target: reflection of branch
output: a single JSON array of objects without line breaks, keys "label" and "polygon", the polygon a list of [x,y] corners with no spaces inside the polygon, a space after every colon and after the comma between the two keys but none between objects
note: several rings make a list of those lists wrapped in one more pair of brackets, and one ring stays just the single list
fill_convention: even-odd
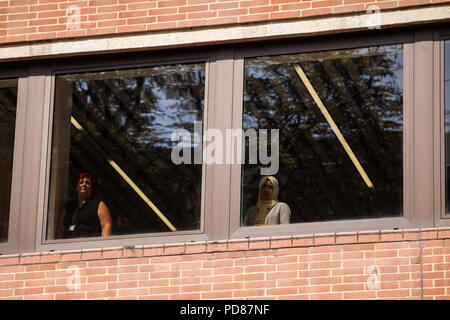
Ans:
[{"label": "reflection of branch", "polygon": [[[172,231],[176,231],[176,229],[171,223],[164,215],[150,200],[125,172],[120,168],[115,161],[111,159],[98,147],[97,149],[105,158],[108,162],[113,168],[129,185],[141,198],[158,216]],[[72,125],[84,135],[89,141],[95,145],[96,143],[93,138],[88,135],[88,134],[77,120],[72,116],[71,121]]]},{"label": "reflection of branch", "polygon": [[[4,101],[8,104],[10,104],[10,109],[15,108],[15,103],[10,101],[10,99],[4,94],[2,90],[0,90],[0,99],[1,97],[3,102]],[[1,106],[5,109],[6,113],[10,115],[14,120],[15,118],[15,117],[14,113],[9,110],[7,106],[2,103],[0,103],[0,107]]]},{"label": "reflection of branch", "polygon": [[312,86],[309,80],[303,71],[299,64],[293,64],[294,68],[310,94],[314,100],[335,134],[339,141],[358,171],[368,187],[372,190],[374,187],[371,181],[367,175],[363,168],[345,139],[326,108],[317,93]]}]

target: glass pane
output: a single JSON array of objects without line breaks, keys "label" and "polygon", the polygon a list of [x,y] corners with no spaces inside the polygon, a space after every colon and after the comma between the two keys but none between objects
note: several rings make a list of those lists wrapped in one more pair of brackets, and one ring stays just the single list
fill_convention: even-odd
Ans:
[{"label": "glass pane", "polygon": [[8,238],[9,218],[12,176],[14,143],[17,94],[18,82],[16,78],[9,80],[0,80],[0,179],[2,182],[0,189],[0,242],[6,242]]},{"label": "glass pane", "polygon": [[171,136],[176,130],[183,129],[187,132],[193,132],[195,122],[202,124],[203,117],[205,82],[205,69],[203,63],[193,64],[182,64],[125,70],[61,75],[56,77],[56,87],[47,234],[48,239],[60,238],[117,235],[195,230],[200,229],[200,209],[202,170],[201,163],[182,163],[178,165],[172,161],[172,151],[177,144],[183,143],[186,153],[202,146],[187,138],[180,141]]},{"label": "glass pane", "polygon": [[[242,174],[242,225],[250,225],[255,222],[263,224],[292,223],[352,219],[394,217],[403,215],[403,166],[402,143],[403,121],[403,45],[387,45],[374,47],[245,59],[245,79],[243,128],[246,135],[249,130],[257,132],[259,161],[251,163],[252,145],[246,139],[246,158]],[[263,185],[263,174],[272,175],[272,194]],[[265,137],[263,129],[270,133],[271,139]],[[270,161],[261,157],[261,153],[269,156]]]},{"label": "glass pane", "polygon": [[450,202],[450,194],[449,190],[450,174],[449,165],[450,167],[450,140],[449,136],[450,132],[450,40],[445,41],[444,58],[444,64],[445,68],[444,77],[444,97],[445,119],[445,148],[446,150],[445,155],[445,159],[446,189],[446,214],[450,214],[449,204]]}]

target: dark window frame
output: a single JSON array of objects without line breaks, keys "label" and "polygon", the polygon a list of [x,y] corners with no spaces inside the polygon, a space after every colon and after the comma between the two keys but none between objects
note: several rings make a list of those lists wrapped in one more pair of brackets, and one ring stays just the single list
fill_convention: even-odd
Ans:
[{"label": "dark window frame", "polygon": [[433,45],[434,73],[433,82],[436,84],[434,88],[434,101],[433,106],[435,111],[434,125],[434,141],[436,148],[434,155],[435,160],[434,163],[435,195],[434,200],[435,208],[434,212],[435,218],[435,225],[438,227],[446,227],[450,226],[450,211],[446,213],[446,199],[448,190],[446,184],[446,164],[445,155],[446,151],[445,140],[445,66],[445,41],[450,41],[450,28],[447,27],[435,32]]},{"label": "dark window frame", "polygon": [[[406,32],[382,37],[378,35],[368,35],[363,38],[331,37],[325,41],[319,38],[304,43],[299,39],[297,44],[270,46],[266,44],[249,46],[237,51],[235,55],[235,68],[239,74],[236,78],[241,80],[235,83],[234,94],[242,99],[236,99],[232,109],[235,116],[233,120],[233,129],[242,128],[244,63],[244,59],[253,57],[292,54],[319,51],[346,49],[377,45],[403,43],[404,67],[404,94],[403,98],[404,116],[403,145],[404,197],[404,213],[403,217],[332,221],[312,222],[283,225],[273,225],[261,227],[240,226],[241,205],[240,201],[241,183],[240,167],[234,167],[232,174],[232,213],[229,232],[231,238],[256,237],[262,237],[268,234],[279,236],[316,233],[331,233],[353,231],[359,231],[379,229],[393,229],[414,228],[416,218],[421,214],[415,212],[414,204],[411,203],[415,192],[413,187],[414,165],[412,151],[414,147],[412,122],[414,118],[412,106],[414,100],[412,87],[414,83],[410,80],[415,67],[413,57],[414,45],[414,35]],[[424,220],[430,220],[429,216]]]},{"label": "dark window frame", "polygon": [[206,127],[208,122],[207,116],[209,107],[208,77],[211,77],[210,68],[215,59],[213,52],[204,50],[200,53],[187,52],[182,55],[177,53],[147,54],[132,54],[121,59],[116,56],[107,56],[99,65],[95,60],[91,62],[79,61],[71,62],[69,68],[65,62],[59,61],[52,62],[46,65],[46,73],[45,78],[49,87],[45,102],[45,109],[43,137],[43,149],[41,155],[43,165],[40,169],[41,174],[39,182],[40,186],[39,203],[37,213],[37,228],[35,244],[36,251],[46,251],[66,249],[74,249],[141,245],[171,242],[204,241],[209,240],[208,232],[205,221],[208,220],[205,214],[204,202],[206,167],[202,166],[202,187],[200,221],[200,230],[184,231],[121,235],[113,235],[105,238],[99,237],[71,239],[46,239],[49,192],[49,183],[53,117],[55,93],[55,76],[63,74],[85,72],[96,72],[160,66],[171,64],[205,62],[205,98],[204,123]]},{"label": "dark window frame", "polygon": [[21,201],[23,166],[23,159],[25,132],[25,120],[27,109],[26,93],[28,85],[28,71],[26,67],[22,66],[18,66],[13,64],[0,69],[0,79],[17,79],[18,83],[16,107],[16,114],[14,140],[13,162],[10,200],[8,233],[7,240],[0,243],[0,254],[4,254],[13,253],[18,251],[19,233],[20,226],[19,213],[21,209]]}]

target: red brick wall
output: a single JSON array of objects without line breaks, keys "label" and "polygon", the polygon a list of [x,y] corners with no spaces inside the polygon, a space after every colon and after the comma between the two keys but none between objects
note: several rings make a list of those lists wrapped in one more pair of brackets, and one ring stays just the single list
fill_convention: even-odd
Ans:
[{"label": "red brick wall", "polygon": [[[93,36],[109,34],[148,32],[159,30],[167,30],[266,21],[348,13],[353,12],[365,12],[370,5],[375,5],[384,10],[414,6],[423,6],[446,2],[450,0],[389,0],[385,1],[373,0],[159,0],[4,0],[0,0],[0,44],[5,43]],[[79,25],[75,18],[76,11],[69,11],[70,6],[77,6],[79,10]]]},{"label": "red brick wall", "polygon": [[110,248],[75,251],[47,252],[0,256],[0,299],[223,299],[421,299],[423,285],[423,298],[428,299],[450,299],[450,227],[418,230],[374,231],[369,232],[330,234],[204,242],[195,242],[165,245],[140,246],[133,248]]}]

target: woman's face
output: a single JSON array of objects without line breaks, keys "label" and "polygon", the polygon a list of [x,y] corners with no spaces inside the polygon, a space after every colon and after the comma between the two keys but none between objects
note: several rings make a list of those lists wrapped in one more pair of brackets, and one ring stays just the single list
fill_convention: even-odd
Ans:
[{"label": "woman's face", "polygon": [[273,196],[274,189],[273,185],[271,181],[267,179],[263,184],[261,188],[261,199],[264,200],[271,200]]},{"label": "woman's face", "polygon": [[82,177],[78,182],[76,189],[78,196],[80,196],[86,199],[90,197],[92,195],[93,191],[93,185],[91,179],[88,177]]}]

